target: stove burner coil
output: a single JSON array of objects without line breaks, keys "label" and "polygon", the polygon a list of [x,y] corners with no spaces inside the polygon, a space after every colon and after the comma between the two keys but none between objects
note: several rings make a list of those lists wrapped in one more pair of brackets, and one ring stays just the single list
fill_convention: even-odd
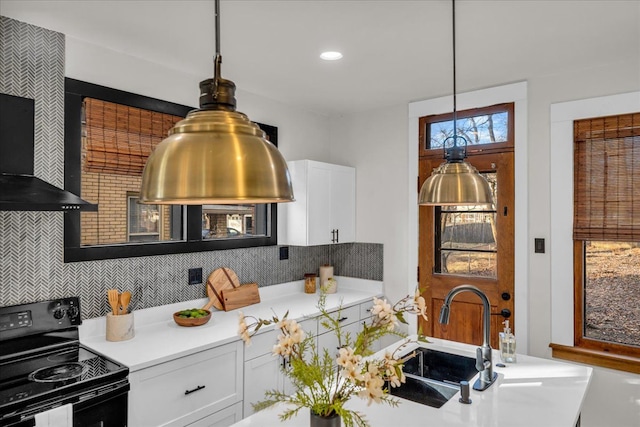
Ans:
[{"label": "stove burner coil", "polygon": [[81,363],[75,362],[58,365],[41,368],[29,374],[29,380],[34,382],[47,383],[60,382],[76,378],[82,375],[87,370]]}]

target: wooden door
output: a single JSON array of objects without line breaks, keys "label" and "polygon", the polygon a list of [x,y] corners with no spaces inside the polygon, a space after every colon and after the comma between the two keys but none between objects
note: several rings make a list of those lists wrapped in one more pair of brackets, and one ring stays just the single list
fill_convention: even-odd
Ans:
[{"label": "wooden door", "polygon": [[[465,207],[442,207],[420,206],[419,211],[419,283],[422,294],[426,299],[429,317],[428,321],[419,320],[424,335],[472,344],[480,345],[483,340],[483,304],[478,296],[470,292],[464,292],[456,296],[452,304],[449,325],[441,325],[438,321],[440,310],[447,293],[453,288],[462,284],[470,284],[476,286],[486,294],[490,302],[492,315],[491,328],[491,347],[498,348],[498,334],[503,328],[502,322],[508,317],[512,331],[515,317],[514,303],[514,157],[512,148],[499,152],[470,154],[467,161],[477,168],[479,172],[486,176],[494,188],[495,210],[481,210]],[[419,166],[419,187],[443,160],[422,157]]]}]

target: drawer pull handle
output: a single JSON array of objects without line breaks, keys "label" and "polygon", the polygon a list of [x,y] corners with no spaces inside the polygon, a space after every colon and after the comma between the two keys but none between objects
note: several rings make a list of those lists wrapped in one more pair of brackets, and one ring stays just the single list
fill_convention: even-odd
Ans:
[{"label": "drawer pull handle", "polygon": [[338,322],[342,322],[348,319],[348,317],[341,317],[343,318],[339,318],[338,321]]},{"label": "drawer pull handle", "polygon": [[204,389],[205,387],[203,384],[202,386],[198,386],[194,389],[190,390],[186,390],[184,394],[187,395],[188,395],[197,391]]}]

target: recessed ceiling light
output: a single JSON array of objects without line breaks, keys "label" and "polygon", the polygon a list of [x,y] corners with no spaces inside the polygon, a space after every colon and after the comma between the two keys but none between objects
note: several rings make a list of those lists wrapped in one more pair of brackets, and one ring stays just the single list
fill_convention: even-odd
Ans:
[{"label": "recessed ceiling light", "polygon": [[338,60],[342,58],[343,56],[340,52],[334,51],[327,51],[320,54],[320,58],[324,60],[331,61]]}]

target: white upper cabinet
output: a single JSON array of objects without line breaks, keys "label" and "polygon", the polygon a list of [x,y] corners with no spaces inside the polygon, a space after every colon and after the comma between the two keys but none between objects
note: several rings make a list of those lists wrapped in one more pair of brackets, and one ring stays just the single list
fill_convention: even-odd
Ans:
[{"label": "white upper cabinet", "polygon": [[278,209],[279,222],[278,235],[278,243],[282,245],[310,246],[337,243],[355,242],[356,185],[355,168],[308,160],[288,161],[288,165],[292,180],[295,202],[279,204]]}]

